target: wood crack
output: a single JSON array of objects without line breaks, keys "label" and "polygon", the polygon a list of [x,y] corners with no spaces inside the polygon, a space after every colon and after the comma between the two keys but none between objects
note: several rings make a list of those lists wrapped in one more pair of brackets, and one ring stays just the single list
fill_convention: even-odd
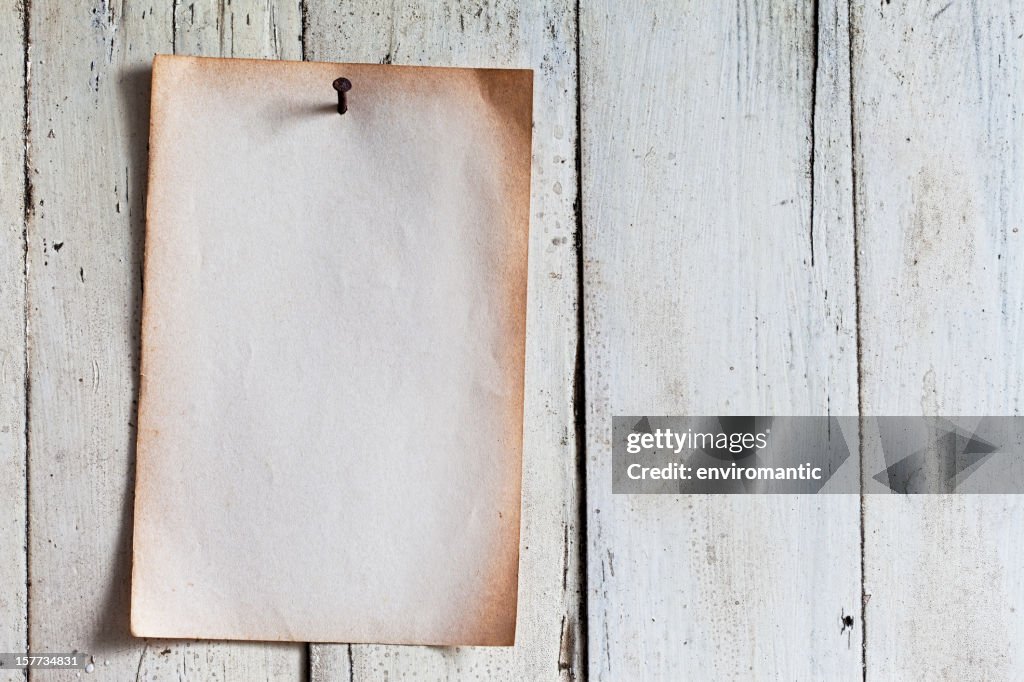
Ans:
[{"label": "wood crack", "polygon": [[171,37],[172,54],[177,54],[178,46],[177,41],[178,9],[180,0],[173,0],[172,5]]},{"label": "wood crack", "polygon": [[302,61],[307,61],[307,37],[309,24],[308,7],[308,0],[301,0],[299,5],[300,9],[300,22],[301,26],[300,35],[300,52]]},{"label": "wood crack", "polygon": [[144,645],[140,656],[136,672],[135,682],[139,682],[141,678],[141,674],[144,661],[149,645],[148,640]]},{"label": "wood crack", "polygon": [[576,486],[578,493],[578,553],[579,637],[577,642],[579,666],[584,680],[589,678],[589,641],[587,556],[588,552],[586,466],[587,448],[585,366],[585,271],[583,207],[581,74],[582,70],[581,43],[581,1],[575,0],[576,93],[576,134],[575,147],[576,197],[574,202],[576,267],[577,286],[576,317],[577,330],[575,368],[573,378],[573,407],[575,426]]},{"label": "wood crack", "polygon": [[815,217],[815,197],[816,164],[815,160],[816,142],[816,116],[818,107],[817,96],[820,34],[819,27],[819,19],[820,5],[819,1],[815,0],[812,10],[811,73],[809,134],[810,138],[809,153],[809,179],[810,189],[809,226],[810,263],[812,268],[815,264],[814,239]]},{"label": "wood crack", "polygon": [[[31,123],[30,118],[30,76],[31,72],[30,49],[31,0],[23,0],[22,9],[23,73],[22,131],[23,137],[23,227],[22,231],[23,281],[23,411],[24,493],[24,510],[25,528],[24,537],[25,559],[25,604],[23,613],[25,626],[24,642],[27,650],[31,651],[31,612],[29,599],[31,592],[31,558],[30,456],[31,376],[29,370],[29,337],[30,309],[28,279],[29,273],[29,245],[28,228],[33,208],[33,191],[31,175],[30,142]],[[26,679],[31,675],[27,670]]]},{"label": "wood crack", "polygon": [[852,218],[856,341],[856,365],[858,428],[858,452],[860,479],[859,514],[861,593],[860,617],[861,625],[861,652],[862,680],[867,681],[867,625],[866,610],[868,597],[866,587],[866,499],[863,480],[865,463],[864,432],[864,388],[862,310],[860,255],[859,184],[858,180],[859,172],[857,160],[857,135],[855,101],[855,61],[854,40],[855,28],[852,3],[847,3],[847,21],[849,84],[849,114]]}]

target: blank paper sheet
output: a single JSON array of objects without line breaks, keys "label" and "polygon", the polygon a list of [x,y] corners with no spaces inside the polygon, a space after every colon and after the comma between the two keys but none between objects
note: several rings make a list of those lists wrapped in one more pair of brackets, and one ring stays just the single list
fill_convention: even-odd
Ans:
[{"label": "blank paper sheet", "polygon": [[[457,69],[157,56],[153,76],[132,593],[132,629],[137,636],[457,645],[508,645],[514,643],[518,572],[531,129],[532,71]],[[349,78],[348,112],[339,116],[332,80]]]}]

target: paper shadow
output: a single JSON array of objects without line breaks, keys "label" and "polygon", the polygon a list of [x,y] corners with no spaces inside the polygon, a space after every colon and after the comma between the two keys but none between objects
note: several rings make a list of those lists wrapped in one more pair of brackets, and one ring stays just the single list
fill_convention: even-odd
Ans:
[{"label": "paper shadow", "polygon": [[137,410],[138,406],[141,327],[142,271],[145,236],[145,198],[147,189],[149,114],[151,66],[126,69],[119,78],[117,95],[127,147],[127,210],[122,209],[121,214],[125,215],[124,236],[128,245],[129,261],[126,265],[129,311],[130,318],[126,330],[130,335],[128,360],[131,368],[131,417],[122,434],[127,473],[117,494],[121,502],[117,530],[116,550],[108,584],[101,602],[101,612],[95,622],[91,646],[100,649],[119,649],[133,646],[137,640],[130,633],[130,604]]}]

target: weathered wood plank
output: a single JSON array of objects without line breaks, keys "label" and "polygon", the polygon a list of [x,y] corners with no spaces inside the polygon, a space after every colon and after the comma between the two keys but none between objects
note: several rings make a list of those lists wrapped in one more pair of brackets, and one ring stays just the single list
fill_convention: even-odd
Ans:
[{"label": "weathered wood plank", "polygon": [[576,23],[573,3],[563,0],[523,3],[502,0],[491,3],[459,3],[411,2],[385,8],[374,2],[336,3],[310,0],[307,17],[306,58],[327,61],[363,61],[438,65],[531,67],[535,69],[534,154],[526,383],[523,520],[517,645],[512,648],[444,648],[365,646],[313,646],[313,680],[446,679],[531,680],[573,679],[580,676],[581,628],[579,621],[579,536],[576,444],[574,431],[573,388],[576,359],[576,257],[574,250],[576,179]]},{"label": "weathered wood plank", "polygon": [[635,3],[595,0],[581,6],[582,161],[586,360],[590,679],[859,679],[862,671],[859,627],[843,631],[841,616],[860,613],[859,501],[856,496],[668,497],[611,495],[611,416],[619,414],[856,414],[855,318],[849,160],[846,9],[823,1],[815,18],[814,3]]},{"label": "weathered wood plank", "polygon": [[[25,423],[26,377],[24,190],[24,26],[21,4],[12,0],[6,0],[0,4],[2,14],[11,20],[0,23],[0,88],[5,94],[0,111],[0,185],[3,189],[3,199],[0,203],[0,492],[0,582],[0,651],[22,652],[27,650],[26,525],[26,444]],[[0,680],[23,680],[21,671],[0,671]]]},{"label": "weathered wood plank", "polygon": [[302,59],[302,20],[299,2],[287,0],[190,0],[176,3],[174,21],[174,50],[176,54],[208,56],[258,58],[297,60]]},{"label": "weathered wood plank", "polygon": [[[305,646],[141,640],[131,637],[128,624],[135,409],[147,143],[150,64],[154,52],[172,52],[175,27],[171,0],[142,4],[81,4],[36,0],[31,5],[30,170],[33,188],[33,208],[28,225],[31,416],[30,428],[30,640],[33,651],[85,650],[95,655],[97,679],[297,679],[303,673]],[[298,39],[298,15],[293,10],[287,31]],[[47,679],[78,679],[73,671],[47,674]],[[261,43],[250,34],[243,45],[246,51]],[[245,12],[238,0],[233,13]],[[218,54],[220,43],[206,48]]]},{"label": "weathered wood plank", "polygon": [[[854,93],[864,410],[869,414],[1020,414],[1024,408],[1024,223],[1024,126],[1024,42],[1021,38],[1023,15],[1012,3],[917,2],[858,5],[854,17]],[[1024,675],[1024,546],[1021,542],[1024,502],[1015,496],[867,496],[865,504],[868,679],[1021,679]]]}]

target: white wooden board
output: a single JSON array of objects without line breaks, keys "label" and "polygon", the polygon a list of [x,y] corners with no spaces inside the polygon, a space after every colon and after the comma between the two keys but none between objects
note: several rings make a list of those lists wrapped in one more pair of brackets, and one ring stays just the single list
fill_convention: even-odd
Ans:
[{"label": "white wooden board", "polygon": [[532,209],[528,299],[523,508],[517,641],[515,648],[445,648],[369,646],[313,646],[311,651],[313,681],[402,679],[569,680],[581,677],[581,624],[579,620],[579,544],[577,468],[573,407],[576,355],[576,256],[574,248],[576,181],[576,98],[575,9],[570,1],[467,3],[407,2],[383,7],[377,2],[334,3],[313,0],[307,6],[306,59],[326,61],[360,61],[445,66],[522,67],[535,68]]},{"label": "white wooden board", "polygon": [[[863,405],[866,413],[899,415],[1020,414],[1024,408],[1024,120],[1024,13],[1010,3],[917,2],[856,5],[854,17],[854,105],[863,364]],[[1024,502],[1017,496],[867,496],[865,508],[867,679],[1021,679],[1024,675],[1024,534]]]},{"label": "white wooden board", "polygon": [[821,2],[816,47],[814,4],[658,2],[642,5],[596,0],[581,6],[582,160],[586,342],[589,668],[591,680],[664,679],[860,679],[860,628],[842,630],[842,615],[860,614],[859,502],[856,496],[775,497],[619,496],[611,495],[611,417],[618,414],[856,414],[856,382],[852,232],[849,203],[844,8]]},{"label": "white wooden board", "polygon": [[[74,3],[9,1],[0,34],[0,151],[0,487],[0,541],[17,550],[0,554],[0,651],[86,649],[97,654],[95,679],[337,680],[428,679],[589,680],[742,678],[835,679],[875,678],[1012,679],[1023,676],[1024,551],[1019,532],[1024,509],[1016,497],[864,497],[864,548],[858,497],[622,497],[610,495],[610,416],[637,412],[714,414],[1015,414],[1022,410],[1024,320],[1022,133],[1024,18],[1008,3],[951,3],[945,0],[853,4],[852,18],[845,0],[798,4],[659,1],[638,6],[607,0],[498,0],[482,3],[226,0]],[[304,646],[135,640],[126,630],[149,62],[155,52],[471,66],[523,66],[536,68],[531,266],[519,642],[513,650],[315,645],[306,660]],[[577,383],[577,186],[582,179],[588,566],[581,580],[582,525],[574,400]],[[25,27],[30,47],[28,140],[23,138]],[[867,619],[861,623],[862,559]],[[67,672],[45,674],[47,680],[79,679]],[[25,212],[26,168],[32,199]]]}]

